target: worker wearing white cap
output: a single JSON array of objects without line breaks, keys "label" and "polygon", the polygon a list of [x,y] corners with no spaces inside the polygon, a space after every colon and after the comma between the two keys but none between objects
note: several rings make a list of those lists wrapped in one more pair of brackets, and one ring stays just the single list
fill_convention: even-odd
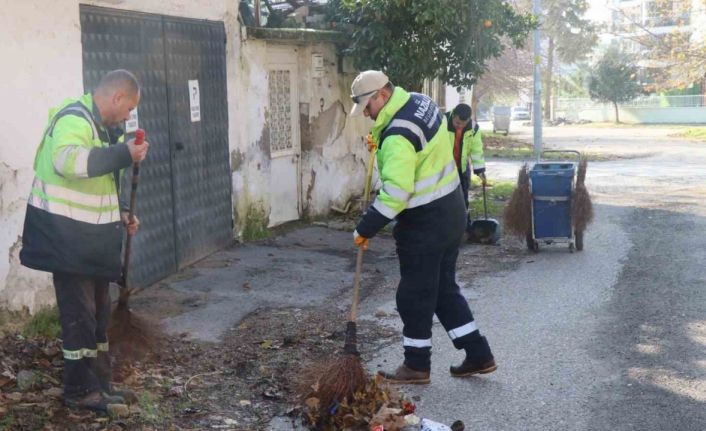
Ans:
[{"label": "worker wearing white cap", "polygon": [[435,313],[457,349],[465,349],[466,357],[460,366],[449,368],[453,376],[460,377],[492,372],[497,368],[486,338],[481,336],[468,305],[456,283],[455,269],[461,240],[465,229],[466,219],[459,178],[447,130],[446,120],[434,102],[426,95],[408,92],[393,85],[385,74],[379,71],[366,71],[359,74],[352,84],[353,116],[362,114],[375,121],[371,133],[373,142],[377,147],[377,160],[382,186],[376,199],[363,215],[353,235],[356,246],[366,247],[373,236],[394,219],[396,223],[393,231],[400,265],[401,278],[396,295],[397,308],[403,322],[404,363],[394,371],[378,373],[390,383],[430,383],[432,321]]}]

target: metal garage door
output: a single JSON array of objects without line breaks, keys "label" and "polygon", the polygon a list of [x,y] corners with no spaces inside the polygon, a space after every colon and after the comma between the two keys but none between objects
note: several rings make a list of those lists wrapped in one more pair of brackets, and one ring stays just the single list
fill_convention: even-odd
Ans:
[{"label": "metal garage door", "polygon": [[[141,102],[138,108],[139,126],[145,130],[151,146],[149,155],[143,165],[138,193],[138,213],[142,224],[140,234],[136,236],[130,274],[132,283],[143,286],[160,279],[226,245],[232,240],[232,213],[227,131],[228,127],[226,93],[225,32],[222,23],[174,18],[148,14],[122,11],[82,5],[80,10],[82,31],[84,88],[90,92],[105,72],[118,68],[131,69],[138,77],[142,86]],[[201,109],[198,121],[192,121],[191,97],[195,97]],[[198,93],[194,93],[193,81],[198,81]],[[123,193],[127,195],[128,187],[123,187]]]}]

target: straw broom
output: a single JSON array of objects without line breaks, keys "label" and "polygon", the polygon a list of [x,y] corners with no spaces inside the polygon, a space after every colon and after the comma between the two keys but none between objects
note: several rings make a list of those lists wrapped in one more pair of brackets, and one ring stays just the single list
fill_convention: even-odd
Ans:
[{"label": "straw broom", "polygon": [[583,157],[579,163],[577,174],[577,180],[572,200],[571,212],[573,225],[576,232],[582,233],[593,219],[594,215],[593,208],[589,192],[585,186],[585,181],[587,166],[587,160]]},{"label": "straw broom", "polygon": [[510,199],[504,211],[503,219],[505,232],[516,237],[524,238],[531,229],[531,197],[529,183],[528,165],[524,164],[518,173],[517,187],[514,189]]},{"label": "straw broom", "polygon": [[[357,315],[364,248],[360,246],[357,253],[352,302],[349,320],[346,325],[345,340],[342,354],[335,358],[316,363],[304,374],[303,383],[305,398],[316,397],[322,409],[326,409],[338,402],[342,402],[345,399],[352,400],[355,393],[363,390],[367,382],[367,374],[362,366],[357,348]],[[363,209],[367,208],[369,199],[376,148],[371,142],[371,136],[367,138],[371,149],[368,161],[364,195],[363,200]]]},{"label": "straw broom", "polygon": [[[122,284],[117,305],[111,316],[111,320],[108,330],[108,338],[111,345],[111,353],[123,361],[128,361],[142,358],[156,346],[159,338],[158,326],[143,317],[132,312],[128,303],[130,296],[135,290],[129,286],[128,272],[132,245],[132,236],[128,233],[126,237],[123,264]],[[128,221],[133,221],[136,205],[136,196],[140,167],[139,162],[133,163],[130,201]],[[135,144],[140,145],[144,140],[145,133],[142,129],[138,129],[135,135]]]}]

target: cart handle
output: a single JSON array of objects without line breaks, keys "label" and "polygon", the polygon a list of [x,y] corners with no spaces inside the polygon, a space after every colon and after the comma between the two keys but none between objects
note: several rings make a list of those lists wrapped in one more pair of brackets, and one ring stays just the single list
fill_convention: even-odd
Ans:
[{"label": "cart handle", "polygon": [[540,154],[540,161],[545,153],[571,153],[576,155],[579,163],[580,163],[582,159],[582,153],[576,150],[542,150]]}]

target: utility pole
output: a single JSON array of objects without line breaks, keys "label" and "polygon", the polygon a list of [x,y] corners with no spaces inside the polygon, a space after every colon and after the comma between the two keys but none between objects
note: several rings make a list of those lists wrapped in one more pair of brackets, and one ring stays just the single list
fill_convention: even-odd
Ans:
[{"label": "utility pole", "polygon": [[541,97],[541,43],[539,25],[541,25],[541,0],[533,0],[533,13],[539,21],[538,26],[534,31],[534,68],[533,79],[534,83],[533,98],[533,134],[534,154],[536,159],[539,160],[542,149],[542,120]]},{"label": "utility pole", "polygon": [[254,5],[254,11],[256,27],[260,27],[261,25],[261,0],[255,0]]}]

